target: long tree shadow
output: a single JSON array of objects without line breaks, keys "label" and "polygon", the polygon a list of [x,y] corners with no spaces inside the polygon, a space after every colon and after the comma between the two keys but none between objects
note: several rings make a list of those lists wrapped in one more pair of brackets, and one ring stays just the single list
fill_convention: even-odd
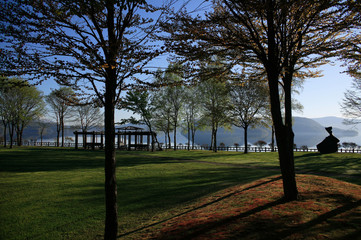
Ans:
[{"label": "long tree shadow", "polygon": [[[263,182],[248,187],[241,190],[232,192],[216,199],[214,200],[193,208],[189,210],[179,213],[168,218],[162,220],[139,228],[122,234],[118,235],[118,238],[123,237],[125,237],[135,233],[140,232],[146,229],[159,225],[168,221],[185,215],[203,208],[205,208],[209,206],[222,201],[235,195],[258,187],[267,184],[281,179],[283,177],[279,176]],[[251,210],[245,213],[240,214],[240,216],[231,217],[228,219],[224,219],[224,224],[237,218],[247,216],[257,212],[261,211],[270,207],[275,206],[285,201],[282,199],[278,200],[273,202],[257,208]],[[223,224],[218,222],[215,224]],[[200,232],[196,234],[201,234],[201,232]],[[208,228],[206,225],[205,228]]]},{"label": "long tree shadow", "polygon": [[[304,232],[311,228],[332,218],[336,216],[361,206],[361,200],[359,200],[355,202],[350,202],[338,208],[337,208],[325,213],[310,221],[288,229],[283,231],[283,232],[278,233],[278,237],[281,239],[285,238],[289,236],[300,232]],[[355,233],[353,233],[349,235],[353,235]],[[345,239],[349,239],[347,238],[342,238]]]}]

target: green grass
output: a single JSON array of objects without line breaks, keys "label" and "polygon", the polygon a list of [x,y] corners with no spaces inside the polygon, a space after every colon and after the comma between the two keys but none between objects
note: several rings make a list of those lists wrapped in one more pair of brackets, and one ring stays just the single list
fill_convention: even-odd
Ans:
[{"label": "green grass", "polygon": [[[10,150],[0,148],[0,239],[100,239],[103,233],[104,223],[104,152],[67,149],[45,148],[17,148]],[[154,216],[162,216],[198,199],[234,185],[248,183],[258,179],[279,173],[277,153],[253,153],[247,154],[231,152],[186,151],[166,152],[117,152],[117,167],[119,219],[119,234],[126,238],[128,233],[151,223]],[[321,155],[306,153],[296,153],[296,165],[300,170],[311,171],[319,170],[327,174],[341,174],[340,178],[359,184],[361,169],[361,154],[335,154]]]}]

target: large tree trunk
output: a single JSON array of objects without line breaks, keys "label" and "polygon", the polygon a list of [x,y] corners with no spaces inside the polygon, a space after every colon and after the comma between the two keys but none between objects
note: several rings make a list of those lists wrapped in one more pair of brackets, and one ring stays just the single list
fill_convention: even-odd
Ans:
[{"label": "large tree trunk", "polygon": [[114,119],[115,93],[116,87],[115,82],[115,73],[113,78],[109,76],[106,83],[105,104],[104,108],[105,124],[105,193],[106,213],[105,226],[104,239],[108,240],[109,239],[115,240],[117,236],[118,229],[117,208],[117,194],[116,171],[115,146],[115,125]]},{"label": "large tree trunk", "polygon": [[268,30],[267,34],[268,44],[268,58],[263,59],[266,68],[270,94],[271,110],[272,117],[275,128],[276,139],[277,143],[281,170],[283,182],[284,198],[287,202],[298,199],[298,193],[295,176],[293,147],[294,135],[292,130],[291,95],[291,82],[284,85],[285,97],[285,123],[283,123],[279,92],[279,82],[280,72],[285,69],[280,69],[279,62],[280,62],[278,54],[279,49],[277,47],[275,39],[276,39],[274,17],[275,7],[273,1],[266,1],[267,17],[267,24]]},{"label": "large tree trunk", "polygon": [[214,134],[213,139],[213,146],[214,152],[217,152],[217,133],[218,127],[215,127],[214,129],[213,136]]},{"label": "large tree trunk", "polygon": [[[281,173],[282,174],[284,195],[285,200],[290,201],[298,199],[298,193],[295,176],[293,147],[294,135],[292,129],[291,111],[286,110],[285,124],[282,119],[278,88],[278,77],[271,79],[270,77],[269,82],[270,91],[271,109],[272,117],[274,125],[279,157]],[[286,104],[286,108],[291,106]]]}]

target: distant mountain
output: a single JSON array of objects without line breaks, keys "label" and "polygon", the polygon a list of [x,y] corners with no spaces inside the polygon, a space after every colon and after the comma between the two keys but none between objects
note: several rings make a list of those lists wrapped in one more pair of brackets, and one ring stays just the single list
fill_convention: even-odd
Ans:
[{"label": "distant mountain", "polygon": [[[306,145],[309,147],[314,147],[325,138],[329,134],[325,131],[325,127],[332,126],[333,128],[333,133],[341,142],[348,141],[361,145],[361,136],[358,136],[358,129],[353,126],[343,125],[343,118],[331,117],[319,118],[313,119],[301,117],[294,117],[293,129],[295,134],[295,144],[298,146]],[[244,132],[242,128],[232,127],[232,130],[227,130],[221,127],[218,131],[217,138],[217,144],[223,143],[227,146],[233,146],[235,142],[244,146]],[[271,130],[263,127],[248,130],[248,143],[252,144],[260,140],[270,143],[271,141]],[[40,137],[37,123],[33,123],[25,129],[23,137],[24,140],[36,139],[39,141]],[[211,139],[211,135],[210,130],[206,131],[197,131],[195,137],[196,144],[201,145],[207,144],[210,145]],[[44,134],[43,139],[46,141],[55,141],[56,137],[56,123],[51,123]],[[187,144],[187,134],[180,129],[178,129],[177,136],[177,143]],[[73,132],[78,129],[66,125],[65,136],[73,137],[74,136]],[[163,133],[158,133],[158,138],[159,142],[165,142],[164,135]],[[0,126],[0,137],[3,133],[2,126]],[[171,133],[171,140],[173,143],[173,136]],[[139,126],[145,128],[145,126]]]},{"label": "distant mountain", "polygon": [[[306,145],[307,146],[312,147],[316,145],[329,135],[324,128],[330,126],[329,124],[323,125],[312,119],[300,117],[294,117],[293,130],[295,134],[295,144],[298,146]],[[217,139],[217,143],[219,144],[223,142],[226,146],[231,146],[235,143],[242,145],[244,145],[244,132],[242,128],[232,127],[231,131],[221,128],[218,130]],[[252,144],[260,140],[266,141],[267,143],[271,143],[271,130],[263,127],[253,129],[249,129],[248,134],[248,143]],[[206,144],[210,145],[211,135],[210,131],[198,131],[195,138],[197,144],[201,145]],[[358,135],[358,131],[346,129],[347,130],[336,127],[334,127],[333,130],[334,135],[339,138],[346,137],[354,137]]]},{"label": "distant mountain", "polygon": [[348,125],[344,124],[344,118],[335,117],[331,116],[327,117],[317,118],[313,118],[311,119],[317,122],[323,126],[330,126],[343,129],[349,129],[350,127],[350,125]]},{"label": "distant mountain", "polygon": [[[37,122],[31,122],[24,130],[23,135],[23,139],[26,140],[36,140],[40,141],[40,139],[39,126]],[[45,130],[43,134],[43,140],[46,141],[56,141],[57,132],[56,123],[52,123],[50,122]],[[65,126],[64,133],[65,136],[69,136],[72,137],[74,136],[73,132],[80,129],[70,126]],[[4,135],[3,134],[3,126],[0,126],[0,136]],[[7,140],[9,140],[9,137],[7,137]]]}]

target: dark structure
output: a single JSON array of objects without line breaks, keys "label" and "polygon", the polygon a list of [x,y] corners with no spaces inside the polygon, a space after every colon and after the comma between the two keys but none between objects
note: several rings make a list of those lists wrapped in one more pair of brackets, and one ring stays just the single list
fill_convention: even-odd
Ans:
[{"label": "dark structure", "polygon": [[[156,132],[146,131],[142,128],[137,127],[133,126],[129,126],[125,127],[116,128],[117,130],[116,135],[118,139],[118,149],[125,149],[130,151],[131,149],[138,150],[154,150],[155,146],[155,142]],[[146,143],[145,141],[144,143],[145,139],[146,137]]]},{"label": "dark structure", "polygon": [[[144,129],[137,127],[131,126],[116,128],[117,130],[115,133],[116,140],[116,144],[118,149],[127,150],[154,150],[155,145],[154,144],[154,140],[156,136],[156,133],[148,131],[144,131]],[[79,149],[79,135],[82,136],[83,142],[83,149],[93,149],[97,148],[102,149],[104,148],[104,132],[79,132],[75,131],[75,149]],[[90,141],[88,140],[90,136]]]},{"label": "dark structure", "polygon": [[322,154],[333,153],[338,151],[338,147],[339,139],[336,138],[332,133],[332,127],[327,127],[326,130],[329,134],[329,136],[325,138],[322,142],[317,145],[317,147],[318,151]]}]

